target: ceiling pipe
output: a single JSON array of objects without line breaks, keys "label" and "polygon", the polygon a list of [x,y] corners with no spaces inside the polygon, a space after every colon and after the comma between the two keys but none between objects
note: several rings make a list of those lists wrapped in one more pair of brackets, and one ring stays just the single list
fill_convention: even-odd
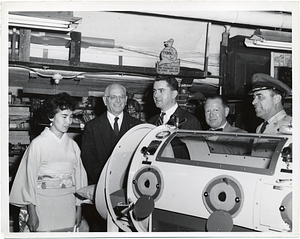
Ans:
[{"label": "ceiling pipe", "polygon": [[205,21],[210,21],[214,22],[214,21],[226,23],[231,24],[237,24],[258,27],[256,26],[281,29],[292,29],[292,14],[287,13],[283,12],[263,11],[223,11],[225,12],[219,11],[214,12],[212,11],[185,11],[187,12],[181,11],[151,11],[150,14],[156,14],[168,16],[190,18],[197,19]]}]

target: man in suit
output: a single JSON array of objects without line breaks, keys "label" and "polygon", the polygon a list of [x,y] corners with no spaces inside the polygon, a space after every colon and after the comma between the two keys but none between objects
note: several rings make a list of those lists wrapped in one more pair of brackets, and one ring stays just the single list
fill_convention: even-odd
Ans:
[{"label": "man in suit", "polygon": [[156,107],[160,109],[162,113],[155,115],[147,122],[156,125],[166,124],[175,125],[179,123],[179,129],[201,130],[201,126],[199,121],[196,117],[184,110],[177,104],[176,99],[178,95],[178,83],[175,77],[169,76],[163,77],[156,77],[153,87],[153,97]]},{"label": "man in suit", "polygon": [[[205,116],[206,121],[209,126],[211,131],[235,132],[240,133],[247,133],[246,131],[236,127],[230,125],[226,118],[229,113],[228,101],[225,96],[219,95],[214,95],[216,96],[211,96],[207,98],[204,106]],[[224,136],[213,135],[208,138],[208,143],[211,153],[223,153],[232,154],[243,155],[247,152],[249,147],[250,139],[245,138],[241,137],[228,136],[224,135]]]},{"label": "man in suit", "polygon": [[261,118],[265,121],[259,125],[256,130],[256,133],[270,134],[274,134],[291,133],[292,127],[292,117],[288,115],[284,109],[283,104],[283,99],[291,94],[291,88],[279,80],[278,80],[268,75],[262,73],[258,73],[253,75],[252,80],[253,87],[249,94],[253,95],[253,99],[252,103],[255,109],[257,117]]},{"label": "man in suit", "polygon": [[[90,121],[85,126],[82,138],[81,151],[81,155],[82,161],[87,173],[89,184],[97,184],[99,178],[102,170],[106,162],[110,156],[115,146],[119,140],[128,130],[142,122],[136,118],[132,117],[126,112],[124,110],[127,99],[125,87],[119,84],[110,84],[105,90],[103,99],[104,103],[107,108],[106,112]],[[90,225],[91,231],[104,231],[105,229],[101,227],[101,219],[96,217],[100,217],[94,207],[93,209],[88,210],[88,217],[92,220],[88,220],[93,224]]]}]

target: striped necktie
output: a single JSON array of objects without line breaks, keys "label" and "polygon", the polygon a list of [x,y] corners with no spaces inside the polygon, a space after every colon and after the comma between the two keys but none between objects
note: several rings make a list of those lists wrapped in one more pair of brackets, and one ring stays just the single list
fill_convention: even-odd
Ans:
[{"label": "striped necktie", "polygon": [[268,121],[265,121],[262,125],[261,130],[260,128],[260,133],[263,133],[265,131],[267,124],[268,126]]},{"label": "striped necktie", "polygon": [[120,118],[116,117],[115,116],[114,123],[114,131],[116,135],[117,137],[119,133],[118,119]]},{"label": "striped necktie", "polygon": [[167,114],[164,112],[162,112],[159,117],[156,124],[158,126],[162,125],[164,121],[163,122],[164,118],[164,116]]}]

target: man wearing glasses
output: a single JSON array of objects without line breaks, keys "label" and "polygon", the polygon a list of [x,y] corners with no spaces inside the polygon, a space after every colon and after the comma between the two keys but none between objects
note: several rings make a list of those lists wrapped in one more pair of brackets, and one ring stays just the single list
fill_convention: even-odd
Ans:
[{"label": "man wearing glasses", "polygon": [[[107,108],[106,112],[90,121],[85,126],[82,138],[81,151],[81,155],[82,161],[87,173],[89,184],[97,184],[99,178],[102,170],[106,162],[110,156],[115,146],[119,140],[128,130],[143,122],[129,115],[124,109],[127,101],[126,88],[119,84],[112,84],[107,86],[105,90],[103,100],[104,104]],[[90,225],[90,231],[103,231],[100,227],[99,222],[93,220],[93,225]],[[95,212],[95,216],[99,216],[97,212]]]}]

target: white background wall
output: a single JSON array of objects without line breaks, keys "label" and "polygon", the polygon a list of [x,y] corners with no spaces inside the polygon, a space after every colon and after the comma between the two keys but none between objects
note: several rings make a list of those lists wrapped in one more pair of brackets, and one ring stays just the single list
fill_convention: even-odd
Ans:
[{"label": "white background wall", "polygon": [[[106,38],[115,40],[116,47],[117,45],[129,50],[115,48],[115,49],[96,48],[90,49],[82,49],[82,53],[81,57],[82,61],[88,61],[114,64],[118,64],[119,55],[123,55],[123,64],[128,65],[154,67],[159,58],[160,51],[164,48],[163,42],[173,37],[174,41],[173,47],[178,51],[178,57],[181,61],[181,66],[193,67],[203,69],[207,26],[206,22],[151,16],[128,14],[120,12],[86,12],[74,12],[74,17],[82,17],[82,21],[79,25],[76,30],[82,33],[82,37]],[[225,29],[225,26],[212,24],[210,32],[209,61],[209,71],[214,75],[219,75],[219,58],[220,44],[222,37],[222,33]],[[244,35],[251,36],[253,33],[253,29],[237,28],[232,27],[230,37],[237,35]]]}]

